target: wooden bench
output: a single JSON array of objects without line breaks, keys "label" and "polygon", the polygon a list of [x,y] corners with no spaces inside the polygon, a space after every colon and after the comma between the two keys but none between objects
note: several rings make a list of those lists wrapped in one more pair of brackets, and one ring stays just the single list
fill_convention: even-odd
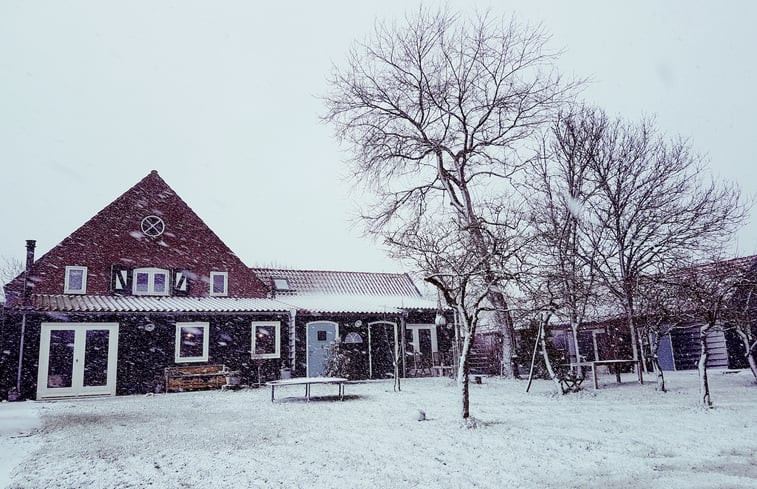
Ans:
[{"label": "wooden bench", "polygon": [[166,392],[173,392],[208,389],[216,389],[221,388],[227,383],[226,378],[231,372],[227,369],[225,365],[202,365],[200,366],[189,366],[169,367],[165,368],[165,372]]}]

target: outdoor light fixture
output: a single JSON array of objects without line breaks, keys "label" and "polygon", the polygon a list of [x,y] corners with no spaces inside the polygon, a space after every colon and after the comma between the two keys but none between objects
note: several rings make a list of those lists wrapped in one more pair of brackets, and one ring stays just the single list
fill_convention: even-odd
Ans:
[{"label": "outdoor light fixture", "polygon": [[435,325],[438,327],[443,327],[447,325],[447,321],[446,317],[442,314],[438,312],[435,318]]}]

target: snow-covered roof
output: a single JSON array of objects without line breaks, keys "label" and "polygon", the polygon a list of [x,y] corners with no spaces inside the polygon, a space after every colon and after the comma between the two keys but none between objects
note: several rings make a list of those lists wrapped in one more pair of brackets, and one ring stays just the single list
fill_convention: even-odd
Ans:
[{"label": "snow-covered roof", "polygon": [[364,272],[312,270],[253,268],[252,270],[261,280],[272,288],[276,297],[310,295],[322,296],[327,295],[343,295],[415,297],[422,297],[408,274]]},{"label": "snow-covered roof", "polygon": [[436,310],[436,301],[423,297],[407,274],[330,271],[273,269],[251,269],[259,278],[273,288],[272,298],[192,297],[157,296],[72,295],[56,294],[34,294],[26,308],[40,311],[59,312],[281,312],[293,309],[317,313],[379,313],[398,314],[405,310]]},{"label": "snow-covered roof", "polygon": [[265,283],[271,287],[273,296],[277,301],[287,304],[290,308],[319,313],[399,313],[404,310],[433,310],[437,308],[436,302],[423,297],[408,274],[364,272],[284,269],[254,268],[251,270]]},{"label": "snow-covered roof", "polygon": [[436,302],[421,297],[391,296],[334,295],[294,295],[276,298],[280,302],[286,303],[294,308],[311,312],[328,313],[399,313],[405,310],[433,310],[437,308]]},{"label": "snow-covered roof", "polygon": [[30,309],[46,312],[239,312],[281,312],[297,309],[303,311],[323,313],[386,313],[395,314],[407,310],[432,310],[436,308],[435,302],[419,297],[392,296],[332,295],[289,296],[276,299],[256,298],[204,297],[110,296],[34,294],[28,306],[15,305],[20,309]]},{"label": "snow-covered roof", "polygon": [[37,294],[32,296],[29,308],[41,311],[74,312],[264,312],[287,311],[292,308],[276,300],[261,298],[197,297],[113,296],[69,295],[55,295]]}]

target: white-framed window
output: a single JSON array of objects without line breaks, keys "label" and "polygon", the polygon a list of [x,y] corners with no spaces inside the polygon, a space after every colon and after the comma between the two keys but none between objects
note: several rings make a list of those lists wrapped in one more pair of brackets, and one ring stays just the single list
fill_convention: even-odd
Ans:
[{"label": "white-framed window", "polygon": [[86,294],[87,278],[87,267],[81,266],[66,266],[65,270],[64,291],[65,294]]},{"label": "white-framed window", "polygon": [[280,321],[252,321],[252,343],[251,350],[253,359],[267,359],[280,358]]},{"label": "white-framed window", "polygon": [[209,353],[209,323],[205,322],[176,322],[176,336],[175,359],[175,363],[190,362],[204,362],[208,361]]},{"label": "white-framed window", "polygon": [[156,268],[138,268],[133,270],[132,281],[132,293],[135,295],[169,295],[170,288],[169,279],[170,275],[168,270]]},{"label": "white-framed window", "polygon": [[228,272],[223,272],[212,271],[210,274],[210,296],[228,296]]}]

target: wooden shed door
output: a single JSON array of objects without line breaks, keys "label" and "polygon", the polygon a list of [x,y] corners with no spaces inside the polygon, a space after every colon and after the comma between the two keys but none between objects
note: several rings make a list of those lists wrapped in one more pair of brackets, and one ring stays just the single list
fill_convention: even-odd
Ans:
[{"label": "wooden shed door", "polygon": [[118,331],[118,323],[42,323],[41,328],[37,399],[97,395],[115,395]]}]

